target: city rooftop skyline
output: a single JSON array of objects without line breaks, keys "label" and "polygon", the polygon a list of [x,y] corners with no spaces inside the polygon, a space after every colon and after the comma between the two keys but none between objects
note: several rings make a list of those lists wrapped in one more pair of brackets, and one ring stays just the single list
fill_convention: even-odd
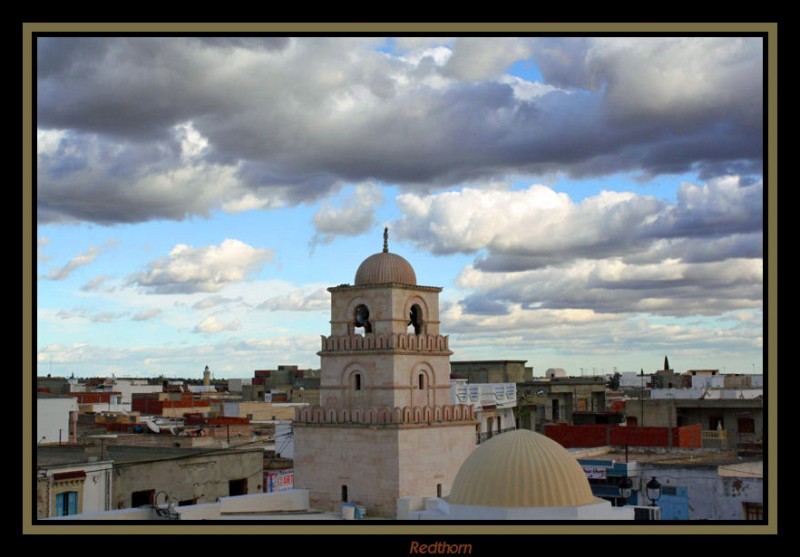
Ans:
[{"label": "city rooftop skyline", "polygon": [[389,226],[389,250],[409,260],[421,285],[441,286],[441,321],[456,360],[524,359],[537,376],[553,366],[574,375],[660,369],[665,354],[676,371],[711,367],[727,373],[763,373],[763,46],[761,37],[65,37],[38,37],[36,65],[37,175],[36,362],[38,375],[199,376],[207,364],[216,378],[252,376],[252,371],[291,364],[318,369],[319,336],[329,334],[329,286],[352,282],[359,263],[382,248],[383,226]]}]

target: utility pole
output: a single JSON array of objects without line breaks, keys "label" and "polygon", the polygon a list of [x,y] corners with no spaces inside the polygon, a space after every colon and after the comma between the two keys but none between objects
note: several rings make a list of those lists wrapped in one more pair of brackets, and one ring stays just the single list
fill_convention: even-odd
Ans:
[{"label": "utility pole", "polygon": [[640,416],[641,420],[640,427],[644,427],[644,375],[643,368],[641,368],[640,371],[641,382],[640,403]]}]

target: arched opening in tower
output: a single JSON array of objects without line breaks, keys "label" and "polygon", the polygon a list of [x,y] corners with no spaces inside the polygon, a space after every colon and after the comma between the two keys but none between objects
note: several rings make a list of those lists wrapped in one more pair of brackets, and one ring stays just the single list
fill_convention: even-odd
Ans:
[{"label": "arched opening in tower", "polygon": [[418,304],[413,304],[410,310],[408,326],[407,327],[407,333],[412,333],[419,336],[423,331],[423,327],[422,310]]}]

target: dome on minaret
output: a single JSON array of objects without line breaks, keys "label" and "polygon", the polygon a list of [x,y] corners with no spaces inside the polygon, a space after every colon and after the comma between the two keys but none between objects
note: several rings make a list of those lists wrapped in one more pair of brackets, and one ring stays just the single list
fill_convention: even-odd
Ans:
[{"label": "dome on minaret", "polygon": [[355,275],[355,286],[396,283],[401,284],[416,285],[416,276],[413,268],[409,262],[404,258],[388,251],[388,228],[384,228],[384,246],[382,252],[370,256],[361,263]]}]

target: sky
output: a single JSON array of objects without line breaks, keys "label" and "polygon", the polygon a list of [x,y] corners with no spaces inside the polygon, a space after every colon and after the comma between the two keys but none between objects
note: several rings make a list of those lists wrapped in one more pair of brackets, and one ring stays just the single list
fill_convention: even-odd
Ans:
[{"label": "sky", "polygon": [[67,376],[200,377],[207,364],[216,378],[244,377],[285,363],[319,369],[320,336],[329,334],[330,286],[353,282],[359,263],[382,248],[384,226],[389,227],[389,249],[412,263],[420,285],[441,286],[441,331],[450,336],[451,360],[523,359],[539,377],[551,366],[578,375],[661,369],[665,355],[676,371],[711,367],[730,374],[763,372],[763,44],[759,37],[61,37],[36,38],[36,327],[37,373]]}]

